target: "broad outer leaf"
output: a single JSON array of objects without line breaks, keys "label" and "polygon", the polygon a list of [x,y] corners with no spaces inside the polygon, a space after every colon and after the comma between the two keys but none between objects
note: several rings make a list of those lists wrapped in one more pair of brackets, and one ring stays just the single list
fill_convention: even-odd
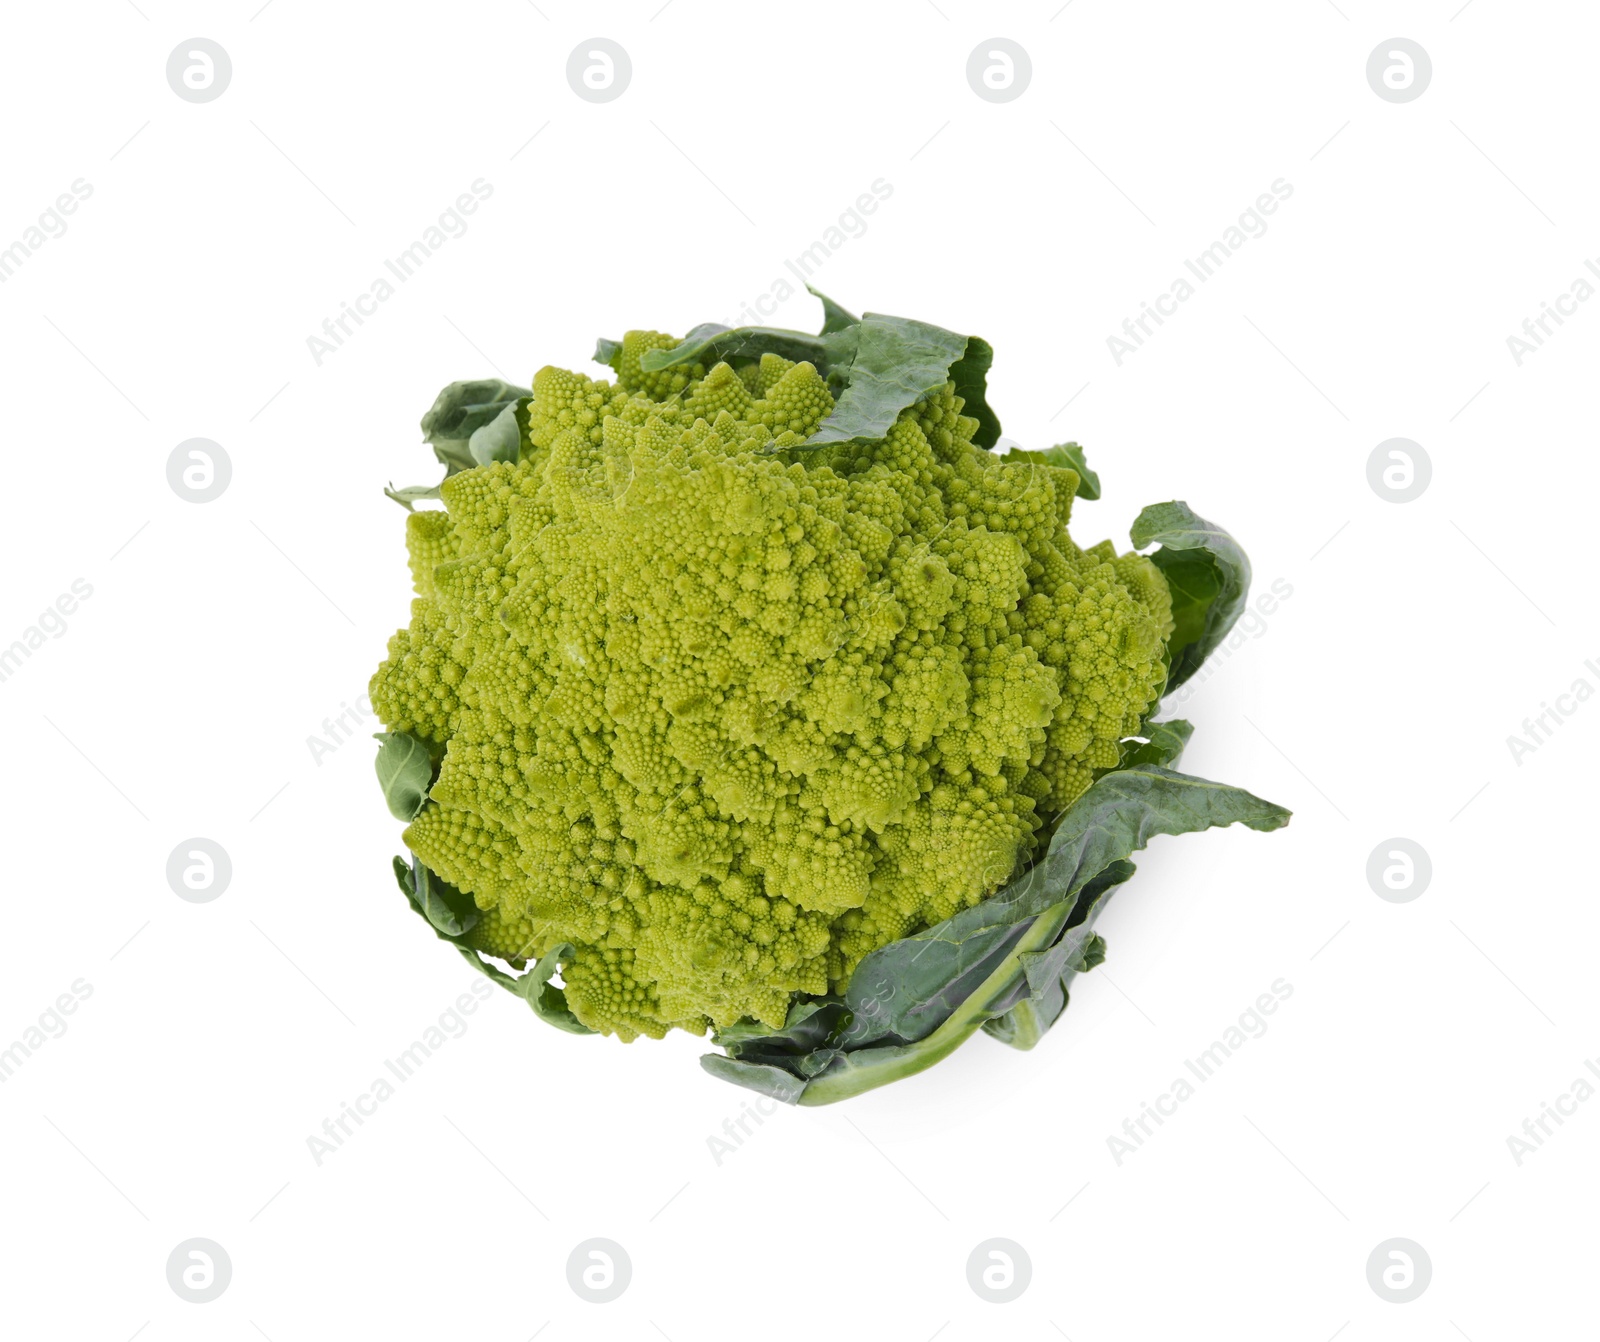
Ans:
[{"label": "broad outer leaf", "polygon": [[1098,500],[1101,495],[1101,486],[1098,474],[1088,467],[1083,447],[1074,441],[1054,446],[1044,451],[1043,455],[1051,464],[1073,469],[1079,479],[1076,496],[1089,500]]},{"label": "broad outer leaf", "polygon": [[1078,889],[1107,866],[1145,847],[1157,835],[1177,835],[1240,823],[1264,833],[1286,826],[1292,813],[1243,790],[1146,763],[1118,769],[1101,777],[1063,815],[1044,858],[1032,871],[1044,870],[1043,882],[1047,889],[1057,883],[1068,889]]},{"label": "broad outer leaf", "polygon": [[[808,1082],[797,1103],[828,1103],[919,1071],[944,1057],[982,1025],[1034,997],[1026,970],[1029,955],[1050,951],[1064,930],[1085,925],[1105,894],[1132,873],[1126,858],[1159,834],[1181,834],[1238,822],[1262,831],[1282,827],[1290,813],[1243,791],[1145,763],[1104,774],[1060,819],[1045,856],[996,895],[926,931],[881,948],[862,960],[846,988],[842,1003],[850,1013],[820,1049],[815,1048],[816,1011],[796,1022],[800,1029],[719,1037],[733,1060],[782,1069]],[[774,1094],[766,1072],[747,1076],[738,1068],[707,1062],[708,1070],[739,1083],[762,1081],[763,1093]],[[1104,950],[1083,938],[1077,948],[1086,965]]]},{"label": "broad outer leaf", "polygon": [[968,337],[965,353],[951,366],[949,376],[955,387],[955,394],[963,400],[962,413],[977,420],[979,426],[971,440],[981,448],[992,449],[1001,435],[1002,429],[997,415],[986,400],[987,376],[993,362],[994,351],[988,342],[979,337]]},{"label": "broad outer leaf", "polygon": [[1135,547],[1162,546],[1149,557],[1162,570],[1172,592],[1175,629],[1168,646],[1170,662],[1167,688],[1175,689],[1186,681],[1225,637],[1243,609],[1251,577],[1250,561],[1235,540],[1225,531],[1194,513],[1185,502],[1175,501],[1146,506],[1135,521],[1130,534]]},{"label": "broad outer leaf", "polygon": [[390,812],[395,818],[408,823],[421,811],[432,783],[433,771],[432,757],[426,744],[417,738],[401,732],[382,732],[373,735],[381,744],[375,760],[376,772]]},{"label": "broad outer leaf", "polygon": [[1070,981],[1088,966],[1089,946],[1103,946],[1103,940],[1086,925],[1067,930],[1047,951],[1025,953],[1018,957],[1023,976],[1014,990],[1019,999],[1004,1014],[983,1023],[984,1032],[1009,1046],[1022,1050],[1033,1048],[1063,1014],[1068,1003]]},{"label": "broad outer leaf", "polygon": [[553,948],[525,973],[514,977],[484,958],[482,953],[462,940],[482,916],[473,899],[439,877],[413,855],[410,865],[401,857],[393,858],[393,867],[398,883],[415,910],[430,924],[440,939],[451,942],[470,966],[525,1002],[541,1019],[567,1032],[582,1035],[597,1033],[577,1020],[568,1005],[563,990],[550,982],[562,963],[572,958],[574,946],[564,943]]},{"label": "broad outer leaf", "polygon": [[1061,938],[1047,950],[1018,957],[1024,980],[1015,988],[1019,999],[1005,1014],[984,1024],[984,1032],[1019,1050],[1032,1048],[1062,1015],[1068,1003],[1070,983],[1078,973],[1086,972],[1104,960],[1104,939],[1092,931],[1092,924],[1116,890],[1136,872],[1132,862],[1120,861],[1111,864],[1086,885],[1078,897]]},{"label": "broad outer leaf", "polygon": [[532,394],[529,389],[516,387],[497,378],[453,382],[442,390],[420,423],[424,438],[433,448],[438,459],[447,466],[447,475],[479,465],[470,454],[469,441],[474,431],[494,420],[507,405]]},{"label": "broad outer leaf", "polygon": [[854,331],[857,349],[847,371],[842,372],[847,384],[837,399],[834,410],[807,441],[806,447],[882,439],[901,411],[951,380],[951,369],[967,351],[969,338],[917,320],[867,313]]},{"label": "broad outer leaf", "polygon": [[973,993],[1018,946],[1031,926],[1031,915],[1012,916],[1013,905],[1003,902],[992,910],[985,908],[992,900],[976,906],[987,911],[984,920],[952,918],[933,929],[872,952],[857,969],[846,988],[845,1000],[853,1018],[838,1040],[849,1049],[888,1039],[910,1043],[927,1036]]}]

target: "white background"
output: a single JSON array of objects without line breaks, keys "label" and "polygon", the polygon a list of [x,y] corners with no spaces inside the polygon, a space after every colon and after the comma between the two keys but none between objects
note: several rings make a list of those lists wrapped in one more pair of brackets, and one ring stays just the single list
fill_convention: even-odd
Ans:
[{"label": "white background", "polygon": [[[1599,1102],[1586,1103],[1519,1165],[1506,1144],[1596,1058],[1593,699],[1518,764],[1506,739],[1600,660],[1593,587],[1595,302],[1517,364],[1506,341],[1600,254],[1593,162],[1595,17],[1585,5],[1301,0],[1222,5],[877,0],[848,6],[491,0],[447,6],[105,0],[8,9],[0,66],[2,248],[82,177],[93,195],[0,286],[7,476],[0,645],[82,578],[94,593],[0,688],[8,750],[0,1047],[82,979],[93,995],[1,1084],[0,1331],[61,1339],[619,1338],[1055,1339],[1501,1339],[1590,1335]],[[359,695],[408,605],[400,510],[379,491],[437,478],[415,422],[450,379],[585,364],[596,335],[732,318],[882,177],[893,195],[815,274],[841,302],[982,333],[998,350],[991,395],[1009,435],[1034,448],[1077,437],[1106,486],[1073,520],[1080,542],[1125,535],[1142,504],[1177,496],[1230,528],[1291,596],[1187,700],[1198,733],[1184,765],[1293,807],[1289,830],[1159,839],[1100,923],[1110,954],[1032,1055],[977,1038],[933,1072],[835,1108],[777,1112],[717,1163],[709,1145],[748,1098],[698,1070],[699,1040],[634,1043],[560,1035],[501,992],[320,1164],[306,1143],[471,985],[471,973],[408,912],[387,868],[399,836],[376,791],[366,730],[315,760],[307,740]],[[1138,352],[1116,363],[1106,341],[1281,177],[1293,196]],[[493,193],[458,235],[319,366],[306,343],[480,177]],[[1107,1142],[1279,978],[1294,992],[1246,1046],[1120,1165]],[[596,1235],[626,1247],[634,1280],[614,1304],[587,1304],[566,1285],[571,1248]],[[564,78],[569,52],[598,33],[629,51],[632,86],[607,105],[581,101]],[[233,83],[210,104],[180,101],[164,78],[168,53],[197,34],[229,51]],[[1395,106],[1367,85],[1368,53],[1396,34],[1423,44],[1435,71],[1422,98]],[[965,82],[968,53],[998,34],[1029,51],[1033,83],[1012,103],[983,102]],[[172,1247],[197,1235],[225,1246],[234,1277],[215,1303],[181,1301],[164,1275]],[[169,852],[194,835],[223,845],[234,876],[214,903],[180,902],[164,877]],[[1414,1304],[1383,1301],[1366,1282],[1368,1253],[1395,1235],[1425,1246],[1434,1278]],[[991,1236],[1023,1245],[1034,1277],[1014,1304],[988,1304],[967,1285],[967,1255]],[[166,483],[168,454],[196,435],[224,445],[234,478],[216,502],[186,503]],[[1367,855],[1395,835],[1427,849],[1433,882],[1413,903],[1382,902],[1366,882]],[[1367,483],[1368,454],[1395,435],[1424,445],[1434,478],[1415,503],[1386,502]],[[773,320],[812,330],[820,314],[802,291]]]}]

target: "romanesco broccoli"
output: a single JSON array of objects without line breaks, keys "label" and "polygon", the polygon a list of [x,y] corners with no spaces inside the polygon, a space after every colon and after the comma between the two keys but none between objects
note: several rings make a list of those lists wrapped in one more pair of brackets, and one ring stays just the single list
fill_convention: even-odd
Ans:
[{"label": "romanesco broccoli", "polygon": [[520,962],[566,942],[565,999],[582,1025],[627,1039],[751,1020],[781,1027],[794,995],[839,992],[865,955],[986,899],[1034,852],[1037,835],[1119,759],[1164,686],[1172,607],[1163,573],[1145,556],[1075,543],[1066,530],[1079,476],[1054,454],[985,451],[951,378],[901,410],[879,437],[805,447],[837,402],[818,366],[775,354],[651,367],[646,355],[680,343],[658,332],[634,331],[609,349],[614,381],[546,366],[535,376],[518,459],[458,470],[442,484],[443,510],[410,513],[406,532],[416,600],[371,683],[371,700],[386,727],[426,741],[439,761],[429,800],[404,833],[406,846],[482,911],[465,943]]}]

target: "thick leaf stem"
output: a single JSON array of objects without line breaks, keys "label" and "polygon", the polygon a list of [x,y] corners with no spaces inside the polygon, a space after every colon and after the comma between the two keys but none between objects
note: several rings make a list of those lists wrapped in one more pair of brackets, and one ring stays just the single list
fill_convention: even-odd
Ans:
[{"label": "thick leaf stem", "polygon": [[982,1027],[984,1023],[1000,1014],[991,1005],[1004,998],[1024,974],[1020,956],[1049,947],[1064,928],[1076,901],[1068,899],[1051,907],[1037,917],[1033,925],[983,984],[934,1032],[915,1044],[865,1049],[841,1056],[830,1069],[808,1082],[797,1103],[808,1106],[834,1103],[925,1070],[944,1059]]}]

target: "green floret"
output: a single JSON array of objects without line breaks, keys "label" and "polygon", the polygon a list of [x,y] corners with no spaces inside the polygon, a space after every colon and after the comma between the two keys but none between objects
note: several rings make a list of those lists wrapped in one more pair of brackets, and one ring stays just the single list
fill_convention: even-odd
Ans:
[{"label": "green floret", "polygon": [[876,439],[801,446],[835,410],[834,388],[813,363],[774,355],[646,368],[677,340],[637,330],[612,347],[616,383],[548,367],[534,378],[520,460],[458,471],[441,487],[445,511],[412,514],[406,534],[417,600],[370,687],[381,721],[444,752],[429,800],[404,834],[409,849],[479,906],[471,945],[522,962],[570,943],[563,991],[578,1022],[624,1038],[752,1020],[781,1026],[794,995],[840,991],[864,956],[992,895],[1032,853],[1041,828],[1111,768],[1163,688],[1172,603],[1162,572],[1142,556],[1076,545],[1065,530],[1079,476],[1039,454],[983,451],[953,381],[932,389]]}]

